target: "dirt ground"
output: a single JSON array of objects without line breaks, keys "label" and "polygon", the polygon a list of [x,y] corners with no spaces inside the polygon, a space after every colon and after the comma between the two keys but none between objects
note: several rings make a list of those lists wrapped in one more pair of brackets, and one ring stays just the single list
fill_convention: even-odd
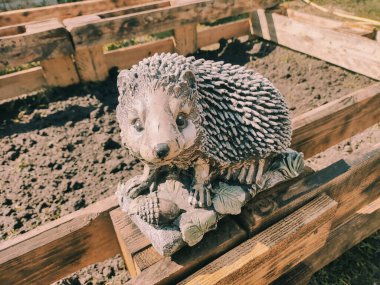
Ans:
[{"label": "dirt ground", "polygon": [[[116,72],[112,72],[110,79],[106,82],[62,89],[49,90],[37,96],[11,101],[0,106],[0,238],[5,240],[26,232],[44,223],[58,218],[114,194],[118,182],[129,178],[141,171],[141,164],[135,159],[129,156],[120,144],[119,129],[115,116],[117,97],[115,80]],[[257,40],[251,40],[244,43],[235,40],[227,44],[223,42],[217,50],[198,51],[195,56],[243,65],[257,70],[272,81],[284,95],[290,107],[292,116],[296,116],[345,95],[353,91],[374,84],[373,80],[312,58],[269,43]],[[104,262],[90,266],[58,282],[58,284],[121,284],[130,278],[124,267],[123,260],[119,256]],[[363,152],[371,145],[380,141],[380,126],[376,125],[365,132],[307,161],[314,168],[319,169],[353,152]]]}]

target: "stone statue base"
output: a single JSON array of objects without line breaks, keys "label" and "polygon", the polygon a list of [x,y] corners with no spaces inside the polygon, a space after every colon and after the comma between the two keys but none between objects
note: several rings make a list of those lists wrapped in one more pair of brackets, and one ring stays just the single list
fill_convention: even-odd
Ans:
[{"label": "stone statue base", "polygon": [[207,208],[195,208],[189,204],[190,193],[188,185],[173,179],[169,179],[159,185],[157,191],[146,194],[133,199],[126,194],[133,183],[133,178],[127,182],[119,184],[116,194],[118,198],[121,209],[129,214],[132,220],[146,237],[150,240],[153,246],[161,255],[170,256],[181,248],[186,245],[192,246],[201,241],[206,232],[216,229],[218,221],[226,215],[239,215],[242,207],[258,193],[272,187],[281,182],[297,177],[304,170],[303,154],[290,150],[273,158],[269,167],[263,175],[262,185],[238,185],[230,184],[220,181],[215,183],[212,191],[212,206]]}]

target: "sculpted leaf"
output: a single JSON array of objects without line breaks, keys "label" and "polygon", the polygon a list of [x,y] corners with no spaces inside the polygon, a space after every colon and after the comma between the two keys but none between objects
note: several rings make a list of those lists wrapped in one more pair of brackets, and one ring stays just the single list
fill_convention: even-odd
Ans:
[{"label": "sculpted leaf", "polygon": [[213,204],[216,211],[220,214],[231,214],[235,215],[240,214],[242,208],[248,198],[247,193],[239,186],[231,186],[224,183],[220,183],[218,187],[212,190],[215,194],[213,198]]},{"label": "sculpted leaf", "polygon": [[182,235],[183,240],[190,246],[197,244],[198,242],[202,240],[204,234],[209,231],[216,228],[217,218],[217,213],[214,211],[202,209],[195,209],[190,212],[184,213],[181,218],[180,224],[180,228]]}]

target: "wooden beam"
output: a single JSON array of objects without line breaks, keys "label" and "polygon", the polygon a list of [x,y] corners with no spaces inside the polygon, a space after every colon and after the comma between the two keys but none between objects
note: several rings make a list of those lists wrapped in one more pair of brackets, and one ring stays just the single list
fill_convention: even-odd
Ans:
[{"label": "wooden beam", "polygon": [[345,139],[350,137],[379,122],[380,122],[380,82],[365,88],[364,88],[305,113],[295,118],[292,122],[294,132],[292,138],[292,148],[297,150],[303,152],[306,158],[310,157],[318,153],[323,151]]},{"label": "wooden beam", "polygon": [[164,39],[142,44],[132,46],[111,51],[107,51],[105,54],[105,58],[109,69],[113,67],[118,67],[122,69],[127,68],[131,68],[135,64],[146,57],[152,56],[155,53],[170,52],[174,52],[174,44],[172,38]]},{"label": "wooden beam", "polygon": [[0,243],[0,284],[49,284],[67,275],[95,262],[99,262],[111,257],[120,252],[117,240],[108,212],[117,206],[117,199],[113,196],[111,197],[45,225],[39,227],[25,234],[19,236],[11,240]]},{"label": "wooden beam", "polygon": [[186,24],[188,25],[183,25],[175,29],[174,28],[175,47],[175,51],[178,53],[186,56],[186,55],[194,53],[197,49],[198,48],[197,39],[197,25],[195,24]]},{"label": "wooden beam", "polygon": [[75,66],[71,56],[62,56],[64,57],[59,57],[41,61],[41,66],[48,86],[52,87],[59,86],[64,87],[73,84],[79,83],[79,77]]},{"label": "wooden beam", "polygon": [[288,270],[288,268],[299,263],[322,247],[326,241],[337,204],[334,200],[323,194],[266,230],[236,247],[204,267],[178,284],[267,284],[274,280]]},{"label": "wooden beam", "polygon": [[141,4],[145,2],[151,2],[151,0],[89,0],[85,1],[61,4],[35,8],[20,9],[11,11],[1,12],[0,15],[0,27],[19,24],[34,21],[47,20],[52,18],[56,18],[62,21],[63,19],[86,15],[113,9],[124,6]]},{"label": "wooden beam", "polygon": [[236,38],[247,35],[251,35],[251,30],[250,26],[251,26],[249,19],[246,19],[237,21],[208,28],[198,32],[198,48],[200,48],[211,44],[218,43],[220,39],[224,38],[225,39],[229,39],[234,37]]},{"label": "wooden beam", "polygon": [[109,70],[106,61],[102,46],[100,44],[99,46],[83,47],[77,49],[74,56],[77,69],[80,78],[82,82],[93,81],[102,81],[106,79],[109,74]]},{"label": "wooden beam", "polygon": [[321,193],[326,193],[339,203],[335,219],[334,220],[334,225],[341,223],[354,212],[367,203],[374,199],[379,195],[377,189],[380,185],[379,177],[380,169],[380,145],[377,145],[373,151],[360,157],[360,159],[353,161],[341,160],[289,186],[279,187],[260,194],[252,201],[248,203],[237,218],[240,224],[248,231],[252,234],[254,234],[266,228],[300,207]]},{"label": "wooden beam", "polygon": [[355,35],[338,32],[331,29],[321,28],[317,26],[299,22],[290,18],[274,13],[268,12],[260,9],[252,13],[252,22],[254,34],[289,48],[309,55],[347,69],[367,76],[380,81],[380,46],[376,41]]},{"label": "wooden beam", "polygon": [[156,9],[148,11],[108,18],[102,18],[102,14],[98,14],[100,19],[87,22],[78,22],[76,18],[64,20],[64,24],[71,33],[76,46],[83,46],[103,44],[129,37],[135,37],[140,35],[156,33],[174,29],[185,24],[193,24],[216,20],[216,19],[229,16],[233,16],[252,11],[260,7],[265,7],[272,6],[279,1],[276,0],[256,1],[216,0],[205,0],[192,3]]},{"label": "wooden beam", "polygon": [[276,281],[274,284],[283,285],[298,285],[305,275],[309,275],[319,270],[337,258],[345,252],[375,232],[380,229],[380,197],[364,206],[353,214],[346,222],[334,228],[329,235],[326,243],[323,247],[297,266]]},{"label": "wooden beam", "polygon": [[53,19],[44,21],[31,23],[19,26],[0,28],[0,69],[4,69],[8,68],[29,62],[35,61],[39,61],[61,56],[67,56],[73,53],[73,48],[68,31],[56,19]]},{"label": "wooden beam", "polygon": [[[148,284],[175,284],[185,277],[201,267],[234,247],[243,241],[247,236],[244,230],[237,225],[230,217],[226,217],[219,222],[217,230],[209,232],[205,235],[201,242],[192,247],[185,247],[171,257],[162,257],[162,259],[150,266],[143,269],[140,275],[130,281],[128,284],[139,284],[143,285]],[[147,260],[151,259],[148,254],[144,254]],[[152,246],[143,251],[152,251]]]},{"label": "wooden beam", "polygon": [[136,254],[147,247],[151,247],[151,244],[149,240],[143,236],[138,228],[132,221],[126,213],[119,208],[118,208],[110,212],[110,214],[112,221],[117,237],[121,249],[122,255],[124,260],[131,277],[135,277],[140,274],[142,269],[139,265],[136,260]]},{"label": "wooden beam", "polygon": [[30,93],[38,90],[46,86],[46,81],[41,67],[35,67],[30,69],[24,70],[17,72],[0,76],[0,100],[9,99],[20,95]]},{"label": "wooden beam", "polygon": [[316,16],[311,14],[305,13],[292,9],[287,8],[284,15],[299,22],[311,25],[334,30],[341,33],[355,34],[359,36],[367,36],[373,34],[374,28],[373,26],[366,25],[362,23],[355,22],[339,21],[328,18]]}]

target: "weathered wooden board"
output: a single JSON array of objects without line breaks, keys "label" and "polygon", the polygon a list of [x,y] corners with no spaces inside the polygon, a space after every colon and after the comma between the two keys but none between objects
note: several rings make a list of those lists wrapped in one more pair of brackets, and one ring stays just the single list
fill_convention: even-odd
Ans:
[{"label": "weathered wooden board", "polygon": [[116,197],[113,196],[104,200],[94,204],[82,210],[75,212],[8,241],[0,242],[0,284],[49,284],[79,269],[96,262],[102,261],[115,255],[120,252],[115,232],[108,212],[117,206]]},{"label": "weathered wooden board", "polygon": [[250,23],[249,19],[244,19],[246,20],[241,20],[237,21],[208,28],[198,32],[198,48],[200,48],[212,44],[219,42],[221,38],[228,39],[235,37],[236,38],[247,35],[251,35]]},{"label": "weathered wooden board", "polygon": [[146,2],[152,2],[152,0],[89,0],[83,1],[49,6],[41,7],[30,9],[30,8],[4,12],[0,12],[0,27],[5,26],[14,25],[27,22],[39,20],[45,20],[55,18],[62,20],[68,18],[80,16],[118,8],[124,6],[142,4]]},{"label": "weathered wooden board", "polygon": [[326,193],[339,203],[337,211],[333,223],[336,225],[341,223],[354,212],[367,203],[376,198],[379,194],[377,189],[380,185],[379,175],[380,171],[380,146],[375,146],[375,150],[354,161],[341,160],[289,186],[283,188],[279,187],[276,191],[269,191],[258,195],[253,201],[249,202],[238,217],[239,223],[243,225],[245,229],[252,233],[256,233],[274,223],[286,215],[292,212],[306,203],[321,193]]},{"label": "weathered wooden board", "polygon": [[267,12],[260,9],[252,14],[252,23],[254,34],[271,41],[292,49],[315,57],[347,69],[367,76],[375,79],[380,80],[380,46],[376,41],[356,35],[352,35],[317,26],[299,22],[290,18],[275,13]]},{"label": "weathered wooden board", "polygon": [[[139,284],[143,285],[148,284],[174,284],[212,260],[226,252],[243,241],[246,237],[246,232],[241,228],[230,218],[228,216],[219,222],[217,230],[207,233],[202,241],[193,247],[185,247],[171,257],[162,257],[162,259],[150,266],[140,269],[143,269],[140,275],[130,281],[128,284]],[[148,264],[151,258],[148,254],[144,254]],[[154,251],[153,247],[150,247],[143,251]]]},{"label": "weathered wooden board", "polygon": [[210,21],[229,16],[233,16],[252,11],[260,7],[269,7],[279,2],[275,0],[259,1],[227,0],[204,0],[176,6],[163,8],[137,13],[102,19],[102,14],[98,14],[99,20],[92,20],[86,23],[75,18],[64,20],[64,23],[71,33],[76,46],[98,45],[129,37],[160,32],[174,29],[185,24],[198,23]]},{"label": "weathered wooden board", "polygon": [[106,61],[102,45],[86,47],[77,48],[74,56],[79,76],[82,82],[93,81],[101,81],[106,79],[109,74],[109,70]]},{"label": "weathered wooden board", "polygon": [[306,158],[310,157],[336,144],[345,139],[350,137],[379,122],[380,122],[380,82],[359,90],[341,98],[314,109],[295,118],[292,122],[294,132],[292,138],[292,148],[297,150],[303,152]]},{"label": "weathered wooden board", "polygon": [[174,52],[174,44],[172,38],[168,38],[147,43],[137,45],[106,52],[105,56],[108,68],[116,67],[123,68],[129,68],[138,63],[138,62],[146,57],[152,56],[155,53],[170,52]]},{"label": "weathered wooden board", "polygon": [[212,262],[208,264],[198,271],[184,280],[179,284],[259,284],[267,284],[274,280],[285,272],[291,267],[299,263],[322,247],[326,241],[337,204],[334,200],[325,195],[316,198],[298,210],[294,212],[271,227],[236,247]]},{"label": "weathered wooden board", "polygon": [[57,20],[53,19],[44,21],[31,23],[19,26],[0,28],[0,69],[3,69],[34,61],[39,61],[52,58],[52,57],[67,56],[73,53],[73,48],[68,31]]},{"label": "weathered wooden board", "polygon": [[62,87],[67,86],[73,84],[79,83],[79,76],[71,56],[63,56],[41,61],[41,65],[47,85],[51,87],[55,87],[58,86]]},{"label": "weathered wooden board", "polygon": [[186,24],[188,25],[183,25],[175,29],[174,28],[175,47],[175,51],[178,53],[186,56],[187,55],[193,53],[197,50],[198,46],[197,41],[197,25],[195,24]]},{"label": "weathered wooden board", "polygon": [[[134,277],[141,273],[142,267],[136,260],[136,254],[147,247],[151,247],[151,244],[149,240],[143,236],[138,228],[132,221],[126,213],[119,208],[117,208],[110,213],[112,221],[117,237],[119,243],[123,258],[125,262],[131,277]],[[156,260],[154,252],[150,259],[152,260]],[[141,259],[141,256],[138,257]]]},{"label": "weathered wooden board", "polygon": [[43,88],[47,84],[41,67],[35,67],[33,68],[1,76],[0,77],[0,100],[10,99],[10,98],[18,96],[23,94],[30,93]]},{"label": "weathered wooden board", "polygon": [[311,25],[334,30],[341,33],[355,34],[361,36],[372,37],[375,35],[373,26],[369,26],[361,23],[355,22],[351,22],[334,20],[329,18],[321,17],[291,9],[287,9],[283,14],[290,18],[303,23]]},{"label": "weathered wooden board", "polygon": [[323,247],[297,266],[281,277],[272,284],[279,285],[291,285],[308,284],[306,283],[301,283],[303,280],[308,281],[307,277],[311,277],[311,274],[319,270],[337,258],[345,252],[375,232],[380,228],[380,197],[366,205],[357,211],[344,223],[332,229],[329,235],[326,243]]}]

